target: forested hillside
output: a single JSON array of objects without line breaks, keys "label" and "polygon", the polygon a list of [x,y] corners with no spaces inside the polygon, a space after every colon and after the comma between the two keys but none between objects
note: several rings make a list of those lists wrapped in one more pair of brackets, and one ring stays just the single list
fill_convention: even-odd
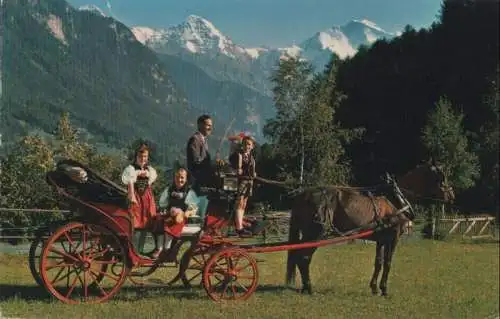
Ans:
[{"label": "forested hillside", "polygon": [[93,142],[103,142],[114,147],[123,147],[138,137],[154,140],[165,155],[183,149],[185,141],[178,138],[192,133],[193,127],[186,125],[194,122],[196,118],[189,106],[185,97],[172,82],[167,70],[154,53],[135,40],[134,35],[127,27],[113,19],[96,15],[88,11],[78,11],[62,0],[39,1],[14,0],[5,2],[4,49],[2,63],[3,78],[2,117],[1,133],[5,142],[11,142],[16,137],[35,129],[50,133],[55,129],[58,119],[63,111],[69,112],[75,126],[88,133]]},{"label": "forested hillside", "polygon": [[[314,81],[299,80],[295,84],[304,91],[301,95],[305,102],[293,109],[291,102],[277,109],[283,111],[269,127],[275,143],[265,146],[263,164],[265,173],[272,174],[287,163],[285,171],[296,179],[300,177],[300,170],[301,131],[305,133],[305,172],[311,174],[308,181],[312,183],[323,178],[326,172],[335,172],[331,182],[339,182],[348,165],[350,173],[350,183],[361,185],[377,184],[384,171],[401,174],[416,166],[421,161],[433,157],[447,165],[450,177],[458,193],[461,207],[477,211],[498,211],[498,5],[498,1],[444,0],[438,22],[428,29],[415,30],[408,26],[402,35],[391,40],[379,40],[369,48],[362,48],[354,57],[332,63],[326,68],[322,76]],[[290,88],[289,77],[308,72],[298,62],[294,68],[282,62],[275,92],[282,92]],[[310,117],[324,118],[325,114],[321,109],[328,106],[334,115],[329,127],[334,129],[333,133],[327,129],[306,131],[314,121]],[[328,154],[338,153],[330,166],[323,155],[307,165],[317,152]],[[363,131],[361,138],[344,140],[345,136],[353,136],[354,129]],[[424,132],[433,126],[438,125],[433,136],[425,136]],[[306,147],[314,143],[306,140],[308,133],[316,143],[316,149]],[[342,148],[332,148],[331,143],[341,143]],[[285,149],[282,144],[293,146]],[[323,84],[324,90],[318,90]]]}]

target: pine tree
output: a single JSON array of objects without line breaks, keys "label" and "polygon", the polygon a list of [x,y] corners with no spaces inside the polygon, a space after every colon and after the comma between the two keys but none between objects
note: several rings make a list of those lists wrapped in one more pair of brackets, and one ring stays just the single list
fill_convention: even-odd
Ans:
[{"label": "pine tree", "polygon": [[311,64],[295,57],[288,57],[279,61],[279,66],[275,73],[272,75],[271,80],[274,84],[273,91],[276,110],[276,118],[268,121],[264,129],[264,135],[269,138],[275,146],[279,156],[287,159],[288,164],[285,169],[287,177],[298,175],[299,181],[303,183],[305,160],[305,138],[303,112],[306,104],[307,94],[312,71]]},{"label": "pine tree", "polygon": [[350,143],[354,138],[359,137],[361,131],[357,130],[349,130],[343,129],[336,119],[336,112],[342,102],[347,97],[342,92],[338,90],[336,82],[337,68],[339,59],[334,55],[323,73],[317,74],[311,82],[309,89],[307,101],[307,106],[304,110],[304,119],[306,142],[308,147],[306,152],[308,161],[309,175],[309,179],[310,183],[324,184],[345,184],[349,183],[351,178],[350,169],[350,164],[345,155],[345,145]]},{"label": "pine tree", "polygon": [[63,112],[59,120],[58,125],[56,131],[56,141],[57,145],[56,149],[56,153],[58,157],[66,158],[76,160],[88,165],[89,162],[89,156],[92,151],[90,146],[86,143],[79,141],[78,136],[77,130],[72,127],[70,121],[68,112]]}]

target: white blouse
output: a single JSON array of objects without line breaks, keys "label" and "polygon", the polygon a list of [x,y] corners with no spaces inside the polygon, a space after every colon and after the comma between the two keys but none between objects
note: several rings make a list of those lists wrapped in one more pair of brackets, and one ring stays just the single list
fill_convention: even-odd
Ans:
[{"label": "white blouse", "polygon": [[[141,170],[136,170],[134,166],[132,165],[128,165],[124,170],[122,174],[122,183],[126,185],[128,185],[131,183],[135,183],[137,180],[137,176],[140,171]],[[148,181],[149,185],[153,184],[156,181],[157,177],[157,173],[155,169],[151,166],[148,166],[146,176],[148,177]]]}]

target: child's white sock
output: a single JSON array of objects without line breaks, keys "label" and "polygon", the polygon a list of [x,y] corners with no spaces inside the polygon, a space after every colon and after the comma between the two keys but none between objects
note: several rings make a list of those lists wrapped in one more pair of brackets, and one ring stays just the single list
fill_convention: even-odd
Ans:
[{"label": "child's white sock", "polygon": [[173,238],[173,237],[168,234],[165,233],[164,236],[165,236],[164,245],[164,249],[169,249],[171,245]]}]

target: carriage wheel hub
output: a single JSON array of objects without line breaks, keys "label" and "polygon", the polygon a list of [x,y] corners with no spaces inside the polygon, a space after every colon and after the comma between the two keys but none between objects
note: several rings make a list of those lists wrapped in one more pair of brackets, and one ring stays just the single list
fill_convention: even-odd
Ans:
[{"label": "carriage wheel hub", "polygon": [[237,281],[237,275],[236,271],[232,270],[231,270],[227,273],[226,277],[228,281]]},{"label": "carriage wheel hub", "polygon": [[83,271],[84,269],[85,271],[89,269],[90,269],[90,262],[86,261],[85,260],[82,264]]},{"label": "carriage wheel hub", "polygon": [[87,257],[84,257],[79,261],[78,266],[79,268],[85,271],[89,270],[91,266],[91,259]]}]

